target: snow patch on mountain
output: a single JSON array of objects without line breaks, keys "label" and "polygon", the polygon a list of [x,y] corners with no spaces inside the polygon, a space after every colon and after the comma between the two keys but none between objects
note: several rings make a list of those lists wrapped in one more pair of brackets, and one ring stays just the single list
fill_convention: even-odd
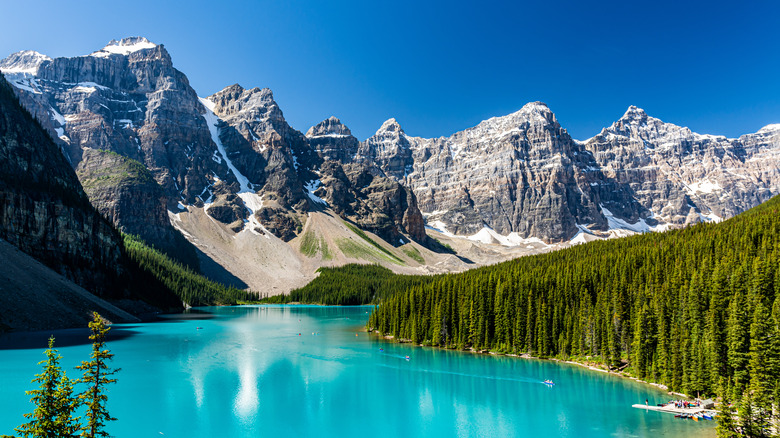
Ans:
[{"label": "snow patch on mountain", "polygon": [[157,45],[142,37],[132,37],[130,38],[125,38],[118,41],[117,40],[113,40],[101,50],[92,53],[90,56],[106,58],[114,54],[125,55],[142,50],[155,48]]},{"label": "snow patch on mountain", "polygon": [[315,179],[310,181],[304,185],[305,190],[306,189],[308,197],[315,203],[318,204],[327,205],[327,202],[321,198],[315,195],[314,193],[322,183],[319,179]]},{"label": "snow patch on mountain", "polygon": [[[222,159],[239,182],[240,189],[237,194],[247,208],[250,212],[249,218],[245,223],[242,233],[248,229],[251,233],[264,236],[270,239],[271,233],[267,231],[263,225],[258,221],[255,214],[263,208],[263,201],[262,196],[257,194],[253,189],[252,183],[236,168],[228,157],[224,146],[219,137],[219,130],[218,125],[220,120],[213,110],[215,106],[214,102],[204,98],[198,98],[206,110],[203,116],[208,126],[212,138]],[[257,232],[258,228],[263,232]]]},{"label": "snow patch on mountain", "polygon": [[720,192],[724,189],[716,182],[712,182],[708,180],[702,180],[689,184],[688,187],[692,192],[697,193],[712,193],[716,191]]}]

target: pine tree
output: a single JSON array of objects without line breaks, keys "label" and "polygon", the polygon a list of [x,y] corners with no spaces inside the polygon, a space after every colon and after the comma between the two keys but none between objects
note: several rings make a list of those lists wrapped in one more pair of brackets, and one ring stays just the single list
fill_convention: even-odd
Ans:
[{"label": "pine tree", "polygon": [[750,360],[749,365],[751,376],[751,382],[749,388],[751,392],[751,406],[753,430],[757,436],[767,436],[769,433],[772,410],[771,398],[773,390],[772,386],[776,376],[769,374],[770,370],[769,356],[771,352],[771,335],[770,314],[760,301],[755,309],[753,322],[751,326],[750,353]]},{"label": "pine tree", "polygon": [[748,372],[749,350],[750,343],[749,334],[749,319],[746,299],[739,284],[740,279],[733,282],[736,283],[737,290],[732,300],[729,310],[728,332],[727,336],[728,344],[728,362],[734,377],[734,390],[736,396],[740,396],[747,385],[749,376]]},{"label": "pine tree", "polygon": [[718,438],[737,438],[741,435],[737,431],[737,426],[734,417],[734,409],[726,398],[724,398],[719,406],[717,420],[717,434]]},{"label": "pine tree", "polygon": [[78,405],[77,401],[73,395],[73,385],[59,366],[59,362],[62,358],[54,348],[54,337],[49,337],[48,347],[45,351],[47,359],[38,363],[43,366],[43,372],[37,375],[31,382],[40,383],[39,389],[25,392],[29,395],[33,395],[30,401],[36,405],[34,412],[23,415],[30,421],[14,429],[24,437],[51,438],[69,437],[76,434],[80,428],[77,418],[73,418],[73,414]]},{"label": "pine tree", "polygon": [[101,316],[97,312],[93,312],[93,321],[89,323],[91,334],[89,338],[94,342],[90,361],[82,361],[82,365],[75,367],[83,371],[85,375],[78,381],[87,385],[87,390],[79,395],[79,399],[87,406],[86,418],[87,422],[82,429],[81,436],[86,438],[105,437],[110,436],[104,429],[107,421],[116,421],[116,418],[110,417],[107,406],[106,384],[115,383],[116,379],[108,378],[121,370],[119,369],[112,369],[107,364],[114,356],[108,349],[104,349],[106,333],[111,329],[104,324]]}]

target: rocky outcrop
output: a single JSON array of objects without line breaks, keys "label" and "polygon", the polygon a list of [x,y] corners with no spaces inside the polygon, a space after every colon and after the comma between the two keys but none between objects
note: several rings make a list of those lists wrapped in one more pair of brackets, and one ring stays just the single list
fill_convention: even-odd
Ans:
[{"label": "rocky outcrop", "polygon": [[360,143],[352,134],[350,130],[336,117],[331,117],[312,127],[307,131],[306,136],[311,146],[322,159],[328,161],[337,161],[343,163],[352,162],[358,150]]},{"label": "rocky outcrop", "polygon": [[424,139],[406,135],[395,120],[386,121],[377,133],[363,143],[356,159],[361,162],[375,162],[382,172],[412,187],[422,210],[427,214],[429,223],[435,223],[456,234],[475,234],[485,226],[503,235],[515,233],[520,237],[538,237],[548,241],[557,241],[571,239],[584,223],[593,231],[607,231],[608,223],[599,205],[616,201],[620,202],[622,216],[636,221],[644,214],[643,210],[631,197],[630,192],[602,174],[592,155],[569,136],[546,105],[537,102],[526,105],[519,111],[507,116],[490,119],[448,138]]},{"label": "rocky outcrop", "polygon": [[674,125],[649,116],[642,110],[632,105],[620,119],[594,137],[584,143],[585,148],[592,152],[602,171],[622,185],[630,188],[635,198],[646,209],[651,212],[655,220],[674,226],[680,226],[701,221],[719,220],[731,217],[768,199],[780,191],[780,138],[780,125],[769,126],[754,134],[749,134],[736,139],[696,133],[687,128]]},{"label": "rocky outcrop", "polygon": [[[203,116],[205,110],[184,74],[174,68],[170,56],[163,46],[154,44],[143,38],[128,38],[118,41],[113,41],[101,50],[87,56],[51,59],[42,55],[23,52],[11,56],[0,63],[0,68],[15,86],[23,104],[31,110],[67,154],[72,167],[78,167],[84,158],[84,151],[99,149],[111,151],[144,164],[163,190],[165,206],[175,212],[178,201],[191,205],[208,197],[210,187],[217,181],[235,182],[235,178],[220,159]],[[114,204],[116,214],[126,222],[144,222],[149,214],[129,203]],[[169,245],[170,241],[158,240],[148,242],[161,248]],[[117,187],[116,199],[123,188]]]},{"label": "rocky outcrop", "polygon": [[372,174],[366,166],[358,164],[341,165],[333,160],[324,163],[321,169],[320,177],[312,194],[325,200],[330,207],[340,216],[357,224],[360,228],[370,231],[395,246],[407,243],[409,237],[422,244],[428,243],[424,227],[424,220],[416,204],[416,200],[412,192],[393,179]]},{"label": "rocky outcrop", "polygon": [[[284,208],[292,208],[300,212],[309,211],[302,183],[308,172],[318,164],[318,158],[306,141],[305,136],[289,126],[274,99],[271,90],[255,88],[247,90],[235,84],[209,97],[208,100],[214,103],[213,112],[230,127],[242,135],[240,140],[230,134],[230,129],[220,129],[220,138],[236,167],[254,183],[261,186],[260,192],[270,200],[275,200]],[[251,151],[246,148],[247,143],[251,146]]]},{"label": "rocky outcrop", "polygon": [[3,164],[3,170],[0,174],[0,237],[85,288],[107,297],[120,293],[119,280],[125,274],[120,236],[91,206],[70,165],[35,119],[20,107],[12,89],[4,79],[0,78],[0,160]]},{"label": "rocky outcrop", "polygon": [[118,229],[129,234],[137,235],[147,242],[153,242],[158,249],[197,270],[198,264],[195,250],[178,231],[171,226],[168,216],[166,205],[167,198],[147,168],[136,161],[113,152],[88,149],[83,149],[82,158],[76,170],[79,179],[92,205]]}]

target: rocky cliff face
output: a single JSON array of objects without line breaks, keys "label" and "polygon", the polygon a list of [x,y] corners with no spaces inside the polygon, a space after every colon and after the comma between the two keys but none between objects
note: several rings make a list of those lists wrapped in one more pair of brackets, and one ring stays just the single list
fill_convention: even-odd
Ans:
[{"label": "rocky cliff face", "polygon": [[428,221],[457,234],[472,235],[487,227],[502,235],[514,234],[518,238],[537,237],[549,241],[569,240],[586,224],[592,231],[608,231],[609,225],[599,205],[608,204],[626,218],[636,220],[647,213],[631,197],[628,191],[603,174],[592,155],[569,136],[546,105],[537,102],[528,104],[514,114],[485,121],[474,127],[445,138],[427,139],[407,136],[395,120],[386,121],[375,135],[362,143],[356,160],[363,162],[375,162],[382,172],[412,187],[422,210],[428,217]]},{"label": "rocky cliff face", "polygon": [[124,275],[120,238],[118,234],[91,206],[68,162],[30,114],[21,108],[9,84],[0,77],[0,160],[3,164],[3,170],[0,174],[0,237],[50,267],[88,289],[102,296],[110,296],[117,293],[119,279]]},{"label": "rocky cliff face", "polygon": [[198,262],[194,249],[179,232],[171,226],[166,207],[167,197],[148,169],[138,162],[113,152],[85,148],[82,153],[82,158],[76,169],[77,175],[92,205],[105,217],[112,221],[115,227],[124,232],[138,236],[148,242],[154,242],[158,249],[197,269]]},{"label": "rocky cliff face", "polygon": [[[210,132],[202,115],[205,111],[185,75],[174,68],[170,56],[163,46],[154,44],[143,38],[127,38],[112,42],[101,50],[86,56],[52,59],[33,52],[20,52],[0,62],[0,69],[16,88],[22,102],[30,110],[65,151],[72,166],[77,168],[83,160],[84,151],[99,149],[108,150],[143,163],[163,189],[166,207],[174,211],[179,200],[190,205],[207,199],[209,188],[217,181],[236,182],[227,167],[217,159],[215,146],[211,140]],[[147,214],[128,203],[117,203],[116,214],[128,221],[145,221]],[[168,243],[161,241],[151,241],[163,248]],[[129,218],[138,212],[143,215],[134,219]]]},{"label": "rocky cliff face", "polygon": [[324,160],[329,161],[337,161],[343,163],[352,162],[358,150],[360,143],[352,134],[350,130],[336,117],[331,117],[308,129],[306,136],[313,150]]},{"label": "rocky cliff face", "polygon": [[[352,162],[360,143],[337,118],[332,117],[311,128],[305,136],[288,125],[270,90],[257,88],[246,90],[238,85],[233,85],[207,98],[219,120],[219,139],[225,150],[228,158],[240,173],[246,176],[263,200],[263,208],[256,212],[256,217],[264,228],[286,241],[295,237],[302,227],[306,212],[328,208],[396,245],[408,236],[423,243],[427,241],[422,218],[412,193],[396,181],[366,172],[367,166],[352,163],[349,167],[342,167],[342,163]],[[206,211],[212,215],[213,206]]]},{"label": "rocky cliff face", "polygon": [[[619,120],[585,143],[573,140],[544,103],[530,103],[511,115],[491,119],[445,138],[426,139],[407,135],[395,119],[387,120],[373,136],[360,143],[340,120],[332,116],[308,130],[306,135],[290,127],[270,90],[233,85],[200,101],[182,73],[175,69],[165,48],[140,37],[113,41],[101,50],[84,57],[52,59],[35,52],[19,52],[0,62],[0,68],[16,88],[21,100],[58,142],[75,168],[82,165],[86,150],[107,149],[143,163],[163,189],[166,207],[175,214],[179,201],[186,207],[199,208],[234,232],[271,233],[287,241],[296,237],[309,212],[329,208],[394,243],[403,235],[425,240],[421,210],[430,225],[458,235],[502,235],[519,245],[528,237],[563,243],[583,233],[604,237],[684,225],[698,221],[728,218],[780,192],[778,124],[736,139],[698,134],[653,118],[633,107]],[[120,217],[138,215],[138,223],[148,220],[137,210],[118,202],[115,209],[128,211]]]},{"label": "rocky cliff face", "polygon": [[780,153],[780,126],[774,125],[736,139],[695,133],[684,127],[680,127],[649,116],[642,110],[632,106],[620,119],[584,144],[585,148],[592,152],[604,173],[630,189],[635,199],[660,222],[677,226],[703,221],[719,220],[731,217],[768,199],[780,191],[780,174],[778,157]]},{"label": "rocky cliff face", "polygon": [[361,144],[355,158],[357,162],[374,163],[381,172],[413,188],[421,209],[431,224],[456,234],[473,236],[485,226],[519,244],[522,238],[537,237],[549,242],[566,241],[581,233],[605,236],[664,229],[697,222],[728,218],[768,199],[779,192],[780,125],[773,125],[738,139],[696,134],[685,128],[662,122],[633,107],[618,121],[595,137],[583,143],[571,139],[545,104],[529,103],[514,114],[485,121],[474,127],[445,138],[425,139],[406,135],[394,118],[385,122],[376,134]]}]

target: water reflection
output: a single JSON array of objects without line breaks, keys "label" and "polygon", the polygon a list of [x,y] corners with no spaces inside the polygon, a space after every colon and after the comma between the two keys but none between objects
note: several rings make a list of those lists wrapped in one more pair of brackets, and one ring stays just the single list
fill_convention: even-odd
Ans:
[{"label": "water reflection", "polygon": [[[584,438],[602,436],[713,435],[706,425],[683,424],[675,419],[634,410],[629,405],[649,397],[652,403],[664,400],[664,394],[639,384],[573,366],[541,361],[479,355],[389,343],[361,332],[367,316],[363,308],[251,306],[232,308],[207,308],[196,318],[161,324],[140,324],[121,327],[134,335],[112,340],[109,344],[123,370],[110,395],[110,410],[120,421],[111,425],[110,432],[115,436],[213,437],[296,436],[340,437],[519,436],[543,435]],[[11,432],[27,409],[26,384],[36,371],[41,350],[0,350],[0,434]],[[69,368],[89,353],[89,346],[74,346],[61,349]],[[540,383],[547,378],[559,383],[552,389]]]}]

